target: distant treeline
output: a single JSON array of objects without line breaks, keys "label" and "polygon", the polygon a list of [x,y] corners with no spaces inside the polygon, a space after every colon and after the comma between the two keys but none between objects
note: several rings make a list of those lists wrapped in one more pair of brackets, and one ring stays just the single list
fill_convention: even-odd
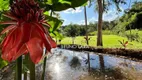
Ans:
[{"label": "distant treeline", "polygon": [[[89,34],[95,31],[97,31],[97,22],[93,22],[95,23],[89,23],[87,26],[87,28],[85,25],[71,24],[64,26],[61,27],[62,33],[66,36],[83,36],[87,34],[85,33]],[[116,25],[113,21],[111,22],[105,21],[103,22],[103,26],[102,30],[112,30],[115,25]]]}]

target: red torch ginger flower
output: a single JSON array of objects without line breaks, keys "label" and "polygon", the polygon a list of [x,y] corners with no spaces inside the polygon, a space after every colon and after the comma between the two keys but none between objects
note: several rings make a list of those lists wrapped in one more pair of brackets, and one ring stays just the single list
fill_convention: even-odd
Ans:
[{"label": "red torch ginger flower", "polygon": [[15,60],[20,56],[29,52],[31,59],[34,63],[38,63],[42,57],[43,55],[43,49],[46,48],[46,50],[50,52],[51,48],[52,48],[56,47],[56,43],[53,41],[48,32],[49,31],[46,31],[43,25],[48,26],[49,26],[47,22],[46,24],[45,18],[44,20],[43,10],[40,9],[38,4],[32,0],[14,0],[12,5],[11,6],[10,11],[3,15],[13,20],[9,21],[3,22],[0,22],[0,24],[10,24],[9,26],[4,29],[1,33],[2,34],[8,32],[6,36],[2,42],[1,44],[2,48],[2,58],[5,60],[10,61],[8,62]]}]

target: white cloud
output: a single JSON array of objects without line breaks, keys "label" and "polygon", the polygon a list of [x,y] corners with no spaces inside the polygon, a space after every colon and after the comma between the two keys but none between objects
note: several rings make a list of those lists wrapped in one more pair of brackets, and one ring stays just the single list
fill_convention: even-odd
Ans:
[{"label": "white cloud", "polygon": [[[118,15],[117,12],[115,9],[115,8],[111,10],[110,10],[106,13],[103,14],[103,20],[106,21],[112,21],[119,17],[119,13]],[[69,21],[66,19],[64,19],[64,24],[62,25],[67,25],[71,23],[81,25],[85,25],[85,20],[83,19],[79,21]],[[88,24],[91,22],[93,22],[93,23],[98,21],[98,14],[95,14],[97,15],[87,19],[88,21],[87,25]],[[69,13],[69,10],[67,11],[65,12],[68,13]],[[71,13],[76,13],[74,12],[70,12]]]},{"label": "white cloud", "polygon": [[79,7],[75,9],[71,8],[64,11],[62,12],[70,14],[71,12],[71,14],[78,13],[82,12],[84,10],[80,7]]},{"label": "white cloud", "polygon": [[[87,23],[88,24],[91,22],[96,22],[97,20],[97,18],[93,17],[89,19],[86,20],[88,20]],[[77,23],[75,23],[81,25],[85,25],[85,20],[81,20]]]},{"label": "white cloud", "polygon": [[97,17],[93,17],[89,19],[88,22],[95,22],[99,20],[97,20],[98,18]]},{"label": "white cloud", "polygon": [[70,22],[66,19],[64,19],[64,21],[62,25],[64,26],[70,24]]},{"label": "white cloud", "polygon": [[85,24],[85,20],[81,20],[76,24],[80,25],[84,25]]},{"label": "white cloud", "polygon": [[111,21],[116,19],[119,15],[118,16],[117,12],[114,12],[117,10],[113,9],[111,10],[110,10],[106,13],[104,13],[103,18],[104,21]]}]

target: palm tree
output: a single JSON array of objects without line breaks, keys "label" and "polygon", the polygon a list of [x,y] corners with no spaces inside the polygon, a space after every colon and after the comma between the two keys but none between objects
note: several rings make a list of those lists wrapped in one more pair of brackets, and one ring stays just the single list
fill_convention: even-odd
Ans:
[{"label": "palm tree", "polygon": [[102,37],[102,25],[103,19],[102,21],[103,13],[103,1],[101,0],[97,0],[98,8],[98,15],[99,13],[98,21],[97,34],[97,46],[103,46]]},{"label": "palm tree", "polygon": [[[89,41],[87,31],[88,33],[87,26],[87,17],[86,6],[84,6],[84,12],[85,20],[86,32],[87,30],[86,35],[86,41],[87,45],[89,45]],[[88,72],[90,72],[90,55],[91,54],[87,53],[88,61]]]}]

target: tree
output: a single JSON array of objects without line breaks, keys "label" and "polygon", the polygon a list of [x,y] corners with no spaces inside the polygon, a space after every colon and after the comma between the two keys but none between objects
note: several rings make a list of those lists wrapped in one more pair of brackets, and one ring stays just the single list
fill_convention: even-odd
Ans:
[{"label": "tree", "polygon": [[102,39],[102,25],[103,19],[102,21],[103,13],[103,1],[101,0],[97,0],[98,6],[98,12],[99,16],[98,19],[98,23],[97,32],[98,30],[97,37],[97,46],[103,46]]},{"label": "tree", "polygon": [[69,26],[65,28],[66,35],[70,37],[72,37],[72,44],[74,44],[75,35],[76,36],[78,35],[78,31],[77,27],[78,29],[77,25],[75,25],[69,24],[71,25],[67,25]]},{"label": "tree", "polygon": [[[96,9],[98,12],[99,17],[98,18],[98,22],[97,31],[98,29],[97,36],[97,46],[103,46],[102,37],[102,27],[103,19],[102,21],[103,16],[103,12],[106,11],[107,12],[109,7],[108,6],[112,4],[115,4],[117,8],[118,11],[121,11],[119,7],[120,2],[121,3],[125,3],[123,4],[127,3],[123,0],[97,0],[97,4]],[[91,2],[96,0],[90,0]]]}]

